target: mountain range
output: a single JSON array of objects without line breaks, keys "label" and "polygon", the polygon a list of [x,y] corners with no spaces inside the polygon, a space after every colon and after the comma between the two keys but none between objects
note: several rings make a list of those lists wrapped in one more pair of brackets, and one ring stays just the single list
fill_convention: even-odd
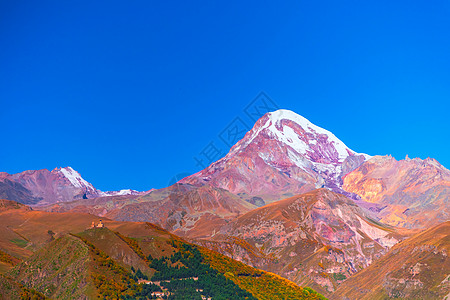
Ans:
[{"label": "mountain range", "polygon": [[[327,296],[337,299],[359,299],[360,295],[351,286],[365,286],[361,293],[376,288],[378,297],[421,297],[433,299],[444,295],[448,288],[448,274],[441,270],[435,273],[433,281],[416,280],[415,277],[448,264],[446,256],[449,240],[448,226],[444,226],[449,219],[450,171],[433,159],[406,158],[399,161],[390,156],[372,156],[351,150],[332,133],[313,124],[302,116],[286,109],[264,114],[244,137],[232,147],[227,155],[199,172],[189,176],[166,188],[141,192],[126,190],[115,192],[102,192],[86,181],[71,167],[49,170],[27,171],[16,174],[0,173],[0,197],[32,206],[21,206],[21,210],[57,216],[81,215],[102,217],[115,222],[151,222],[192,244],[209,249],[253,267],[277,274],[302,286],[309,286]],[[413,242],[416,247],[428,247],[430,240],[416,239],[423,231],[441,234],[436,246],[441,256],[424,261],[413,253],[404,265],[420,264],[413,278],[392,264],[400,249],[418,252],[406,245]],[[13,257],[20,258],[31,255],[38,247],[25,254],[13,247],[0,245]],[[386,272],[376,269],[377,263],[384,261],[390,265]],[[433,288],[433,293],[418,293],[418,286]],[[25,277],[18,276],[20,282],[28,282]]]},{"label": "mountain range", "polygon": [[22,203],[36,205],[43,205],[61,202],[65,202],[83,199],[94,198],[104,196],[137,195],[142,193],[129,189],[125,189],[118,191],[111,191],[103,192],[97,189],[90,183],[83,179],[79,173],[70,167],[56,168],[50,171],[46,169],[38,170],[30,170],[15,174],[9,174],[5,172],[0,172],[0,198],[15,200]]}]

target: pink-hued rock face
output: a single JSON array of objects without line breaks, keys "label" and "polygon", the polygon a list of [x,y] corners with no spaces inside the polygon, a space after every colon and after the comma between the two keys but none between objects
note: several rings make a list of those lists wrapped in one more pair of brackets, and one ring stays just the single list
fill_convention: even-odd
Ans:
[{"label": "pink-hued rock face", "polygon": [[181,236],[198,237],[208,237],[229,220],[234,218],[257,207],[226,190],[209,186],[196,187],[184,184],[175,184],[166,188],[150,191],[145,194],[135,195],[102,196],[91,199],[83,199],[70,202],[62,202],[41,207],[37,209],[53,212],[67,212],[67,211],[88,213],[111,219],[125,221],[138,221],[154,223]]},{"label": "pink-hued rock face", "polygon": [[220,229],[220,234],[212,238],[216,245],[224,245],[225,247],[216,246],[211,242],[198,242],[230,256],[230,246],[238,251],[231,253],[234,258],[264,269],[277,273],[302,285],[313,285],[315,289],[333,291],[335,281],[320,275],[324,272],[341,274],[341,281],[369,265],[383,254],[402,237],[391,228],[381,226],[368,219],[360,208],[350,199],[344,196],[325,189],[319,189],[276,202],[253,210],[235,219]]},{"label": "pink-hued rock face", "polygon": [[0,173],[0,198],[8,199],[27,204],[46,205],[61,202],[65,202],[102,196],[138,195],[143,193],[127,189],[115,192],[103,192],[97,189],[90,183],[83,179],[79,173],[70,167],[56,168],[51,171],[46,169],[38,170],[30,170],[15,174],[9,174],[4,172]]},{"label": "pink-hued rock face", "polygon": [[371,156],[359,154],[351,150],[330,132],[313,124],[306,119],[290,111],[283,110],[265,114],[255,125],[230,151],[225,157],[199,172],[182,180],[181,182],[196,185],[208,184],[217,187],[226,189],[235,194],[244,193],[245,197],[260,196],[267,202],[284,198],[288,196],[312,190],[316,188],[325,187],[346,194],[346,192],[340,189],[341,177],[358,166]]},{"label": "pink-hued rock face", "polygon": [[357,194],[365,201],[382,205],[384,209],[380,211],[378,215],[383,223],[410,228],[424,228],[448,220],[450,212],[448,202],[450,198],[450,172],[435,160],[430,158],[423,160],[417,158],[398,161],[389,156],[375,156],[347,175],[343,179],[343,189],[349,192]]},{"label": "pink-hued rock face", "polygon": [[156,190],[133,201],[132,204],[122,201],[122,205],[106,213],[105,216],[116,220],[131,221],[148,221],[159,225],[168,230],[182,236],[199,237],[207,237],[211,235],[215,228],[219,227],[225,223],[225,221],[238,216],[257,207],[239,198],[226,190],[209,186],[195,187],[188,185],[176,184],[164,189]]},{"label": "pink-hued rock face", "polygon": [[46,169],[38,170],[30,170],[15,174],[11,174],[3,173],[0,177],[0,182],[4,187],[8,184],[16,190],[24,191],[17,200],[13,198],[18,194],[10,195],[10,190],[4,190],[6,198],[29,204],[45,204],[58,202],[71,201],[89,197],[96,196],[98,192],[93,186],[82,178],[79,173],[69,167],[64,168],[58,168],[51,171]]},{"label": "pink-hued rock face", "polygon": [[332,295],[331,299],[447,299],[450,291],[449,280],[450,261],[448,257],[450,250],[450,221],[447,221],[417,234],[391,248],[388,253],[366,269],[356,274],[339,286],[336,292]]}]

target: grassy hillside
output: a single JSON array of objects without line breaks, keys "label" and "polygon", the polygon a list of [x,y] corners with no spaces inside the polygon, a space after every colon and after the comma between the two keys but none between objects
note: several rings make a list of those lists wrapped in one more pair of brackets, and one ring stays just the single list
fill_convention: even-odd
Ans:
[{"label": "grassy hillside", "polygon": [[27,288],[23,285],[12,279],[6,276],[0,274],[0,299],[4,300],[15,299],[23,299],[44,300],[48,299],[47,297],[33,289]]},{"label": "grassy hillside", "polygon": [[88,274],[91,258],[88,254],[88,248],[83,242],[76,238],[69,235],[66,235],[50,243],[34,254],[26,261],[16,266],[8,275],[27,286],[40,291],[48,297],[56,299],[65,299],[82,298],[82,295],[86,294],[90,283]]}]

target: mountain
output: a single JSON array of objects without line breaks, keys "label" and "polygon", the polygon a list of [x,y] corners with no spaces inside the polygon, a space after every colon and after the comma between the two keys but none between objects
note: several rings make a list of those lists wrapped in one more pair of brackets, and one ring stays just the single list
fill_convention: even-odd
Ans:
[{"label": "mountain", "polygon": [[385,299],[389,298],[412,299],[448,299],[450,292],[450,260],[448,256],[450,249],[450,220],[424,231],[392,247],[389,252],[370,266],[350,278],[341,285],[332,296],[332,299]]},{"label": "mountain", "polygon": [[12,200],[31,205],[47,205],[53,203],[75,201],[73,200],[93,198],[101,196],[138,195],[143,193],[128,189],[118,191],[104,192],[98,190],[90,183],[83,179],[79,173],[70,167],[56,168],[50,172],[46,169],[38,170],[30,170],[15,174],[9,174],[4,172],[0,172],[0,198]]},{"label": "mountain", "polygon": [[[340,283],[360,270],[365,268],[389,250],[392,246],[405,237],[394,228],[383,225],[368,218],[362,209],[357,206],[352,200],[344,196],[322,188],[304,194],[281,200],[253,210],[233,220],[223,227],[210,239],[214,242],[206,241],[196,242],[251,265],[276,273],[301,285],[308,285],[326,295],[332,293]],[[229,236],[237,238],[234,243],[243,247],[239,249],[234,248],[230,251],[229,245],[234,242]]]},{"label": "mountain", "polygon": [[377,156],[367,161],[344,177],[342,188],[348,192],[359,195],[364,201],[376,204],[382,208],[377,215],[380,221],[387,224],[409,228],[419,228],[424,229],[450,219],[450,211],[448,202],[450,198],[450,171],[433,159],[429,158],[422,160],[418,158],[397,161],[392,156]]},{"label": "mountain", "polygon": [[[246,265],[277,274],[295,282],[287,284],[298,298],[309,295],[309,291],[294,284],[309,286],[328,296],[355,296],[346,283],[376,264],[406,239],[420,230],[449,220],[448,208],[450,172],[433,159],[408,159],[397,161],[389,156],[370,156],[353,151],[330,132],[286,109],[265,114],[246,135],[225,156],[205,169],[166,188],[142,193],[130,190],[103,192],[96,189],[71,168],[31,171],[14,174],[0,173],[0,196],[33,205],[34,212],[29,207],[5,200],[0,203],[0,273],[9,274],[6,279],[0,277],[0,285],[14,283],[15,292],[24,291],[21,282],[51,296],[63,297],[67,290],[40,289],[48,284],[59,286],[61,282],[50,267],[58,262],[46,253],[64,249],[65,265],[70,266],[65,274],[71,274],[66,285],[77,284],[82,291],[97,291],[87,297],[119,289],[136,296],[131,279],[136,275],[132,272],[121,279],[112,270],[96,263],[110,257],[113,268],[138,269],[149,277],[155,274],[178,274],[175,266],[197,266],[188,257],[204,262],[253,296],[262,299],[267,291],[260,285],[274,287],[273,280],[277,282],[276,298],[283,298],[284,279],[250,268]],[[425,298],[443,294],[448,281],[437,282],[412,279],[392,268],[382,279],[385,297],[418,295]],[[84,273],[77,269],[78,263],[88,270],[97,269],[107,272],[118,285],[97,286],[100,273]],[[85,230],[88,224],[99,219],[93,215],[103,218],[108,229]],[[87,261],[70,256],[74,251],[88,251]],[[417,293],[411,285],[424,286],[437,294]],[[365,276],[358,284],[371,287],[375,277]],[[412,259],[408,264],[423,258],[405,248]],[[45,279],[40,274],[43,263],[47,266]],[[33,266],[34,273],[27,273],[27,266]],[[378,280],[373,289],[381,291]],[[442,244],[450,242],[444,236]],[[415,270],[423,270],[420,264]]]},{"label": "mountain", "polygon": [[151,191],[144,195],[136,195],[101,197],[93,199],[84,199],[71,202],[53,204],[39,209],[54,212],[80,212],[91,213],[99,216],[106,217],[119,221],[143,221],[155,223],[181,236],[200,237],[209,237],[214,230],[225,224],[230,220],[257,207],[247,202],[226,190],[209,186],[196,187],[188,184],[175,184],[167,188]]},{"label": "mountain", "polygon": [[[14,297],[18,295],[30,295],[30,299],[44,299],[44,296],[56,299],[119,299],[147,299],[154,292],[158,291],[185,299],[202,299],[202,295],[216,299],[325,299],[311,288],[303,288],[288,280],[267,272],[253,268],[216,252],[191,244],[159,227],[149,223],[121,222],[103,219],[103,227],[90,227],[91,223],[99,224],[99,218],[93,215],[76,213],[51,213],[24,209],[23,205],[5,201],[4,209],[0,214],[0,227],[16,235],[15,239],[0,234],[0,251],[14,258],[15,262],[8,261],[5,254],[0,256],[0,262],[10,264],[9,270],[0,269],[0,298]],[[28,249],[27,253],[17,254],[14,250],[17,245]]]},{"label": "mountain", "polygon": [[362,208],[367,210],[373,218],[390,225],[413,229],[423,229],[441,222],[449,220],[450,212],[447,205],[450,194],[450,171],[431,158],[423,160],[417,158],[398,161],[389,156],[371,156],[358,153],[350,149],[332,133],[313,124],[301,116],[287,110],[279,110],[265,114],[243,138],[233,146],[227,155],[196,174],[184,178],[179,182],[196,186],[210,186],[227,190],[252,204],[260,206],[322,187],[349,197]]},{"label": "mountain", "polygon": [[225,157],[215,162],[205,169],[191,176],[182,179],[180,183],[187,183],[197,186],[208,185],[225,189],[252,203],[264,204],[318,188],[325,187],[344,194],[351,195],[340,188],[342,176],[356,168],[371,156],[360,154],[350,149],[332,133],[313,124],[303,117],[288,110],[279,110],[274,112],[268,113],[258,120],[252,129],[238,143],[234,145]]},{"label": "mountain", "polygon": [[[429,211],[431,217],[442,215],[441,220],[445,220],[446,209],[431,209],[444,206],[448,192],[444,190],[447,170],[434,161],[426,160],[430,167],[424,168],[418,159],[409,161],[408,168],[392,163],[383,168],[379,167],[380,156],[373,157],[353,151],[331,133],[313,124],[304,118],[290,111],[280,110],[263,116],[247,134],[230,151],[226,156],[200,172],[185,178],[172,186],[142,195],[103,197],[53,204],[42,209],[55,212],[86,212],[120,221],[149,221],[194,242],[256,267],[277,273],[301,284],[308,284],[329,296],[342,282],[380,257],[391,247],[412,233],[392,226],[417,227],[387,221],[391,211],[398,212],[398,198],[392,198],[391,202],[367,196],[379,195],[370,190],[370,177],[379,180],[384,176],[393,189],[399,189],[396,195],[408,196],[411,201],[403,204],[401,212],[415,211],[415,216],[422,216],[420,212]],[[438,206],[425,207],[419,192],[420,188],[437,192],[428,194],[429,204]],[[428,218],[428,223],[439,222],[439,218]],[[397,169],[396,181],[391,181]],[[379,219],[393,226],[384,225]],[[300,264],[306,268],[297,268]]]},{"label": "mountain", "polygon": [[[44,204],[79,199],[95,196],[99,193],[93,186],[82,178],[79,173],[69,167],[64,168],[57,168],[51,171],[46,169],[40,170],[30,170],[15,174],[0,173],[0,180],[3,188],[0,197],[21,202],[28,204]],[[18,199],[14,197],[11,191],[13,189],[23,190],[24,194],[31,197],[22,197]],[[9,185],[10,189],[6,188]]]},{"label": "mountain", "polygon": [[[192,237],[191,233],[196,232],[198,237],[206,237],[225,221],[248,211],[256,206],[260,206],[319,188],[323,187],[351,198],[361,207],[370,211],[373,217],[394,226],[402,226],[408,228],[425,228],[423,222],[444,221],[448,219],[448,211],[444,205],[449,193],[449,172],[432,159],[423,161],[416,159],[398,163],[394,160],[360,154],[350,149],[332,133],[313,124],[306,119],[288,110],[280,110],[263,115],[241,141],[232,147],[228,154],[202,171],[182,179],[179,183],[167,188],[145,194],[129,191],[127,196],[122,193],[105,193],[98,190],[85,194],[89,201],[80,198],[80,193],[55,205],[51,202],[43,209],[51,211],[73,211],[87,212],[120,220],[154,222],[181,235]],[[371,190],[379,186],[372,184],[381,180],[382,189]],[[194,227],[206,229],[202,233]],[[110,199],[100,198],[106,196],[114,196]],[[14,189],[18,193],[23,191]],[[45,204],[45,200],[38,203]]]}]

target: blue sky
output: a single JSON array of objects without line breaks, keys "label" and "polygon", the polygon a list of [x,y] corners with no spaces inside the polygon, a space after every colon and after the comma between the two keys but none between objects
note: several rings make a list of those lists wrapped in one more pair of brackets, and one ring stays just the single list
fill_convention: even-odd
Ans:
[{"label": "blue sky", "polygon": [[236,118],[250,125],[253,121],[245,113],[245,108],[263,90],[278,107],[292,110],[333,133],[355,151],[371,154],[391,154],[398,159],[406,157],[434,157],[446,167],[450,167],[449,135],[450,63],[450,1],[296,1],[281,3],[263,1],[245,2],[240,1],[206,2],[164,1],[0,1],[0,118],[2,126],[2,143],[0,149],[0,171],[15,173],[25,170],[71,166],[102,191],[129,188],[145,190],[167,186],[175,175],[196,172],[202,168],[194,161],[211,142],[225,154],[229,148],[220,138],[220,133]]}]

